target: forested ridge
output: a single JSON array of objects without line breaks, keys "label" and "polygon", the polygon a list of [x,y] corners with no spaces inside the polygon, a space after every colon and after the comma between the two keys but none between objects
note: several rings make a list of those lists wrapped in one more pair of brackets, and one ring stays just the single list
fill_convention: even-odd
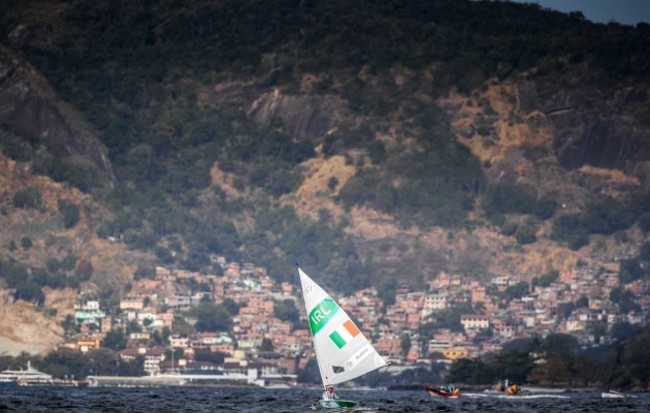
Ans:
[{"label": "forested ridge", "polygon": [[[161,0],[144,2],[75,0],[67,3],[33,0],[0,5],[0,34],[5,43],[51,84],[59,99],[72,106],[90,126],[93,135],[104,145],[116,176],[111,186],[94,164],[70,151],[63,143],[26,132],[6,118],[2,121],[3,155],[31,165],[33,171],[86,192],[110,212],[96,214],[91,226],[97,237],[121,239],[129,248],[153,254],[158,263],[193,270],[210,269],[212,254],[267,266],[272,277],[289,279],[295,262],[318,269],[333,286],[345,292],[385,281],[399,271],[385,272],[384,256],[413,255],[411,273],[432,272],[423,256],[430,254],[439,269],[455,269],[441,246],[428,247],[420,256],[413,244],[394,239],[371,243],[350,234],[351,210],[366,209],[387,215],[403,231],[441,228],[450,234],[490,227],[524,246],[537,242],[541,227],[550,226],[547,238],[561,247],[577,250],[589,244],[591,234],[609,235],[639,227],[644,234],[650,228],[649,199],[641,184],[614,196],[591,194],[579,200],[580,210],[560,211],[563,202],[554,191],[519,185],[517,180],[497,182],[486,172],[491,166],[460,142],[448,115],[437,102],[452,92],[474,99],[487,120],[470,133],[487,138],[494,135],[493,110],[477,96],[489,89],[490,82],[536,82],[540,107],[556,88],[584,89],[585,112],[609,92],[630,88],[648,89],[649,26],[595,25],[578,13],[562,14],[534,5],[448,0],[426,2],[392,1],[191,1]],[[333,127],[324,134],[291,135],[292,119],[281,113],[262,123],[252,118],[250,109],[256,98],[274,92],[284,96],[307,96],[321,103],[335,98],[337,111],[328,114]],[[323,208],[316,219],[299,211],[290,201],[305,182],[305,165],[314,159],[329,159],[342,155],[356,172],[344,182],[332,175],[323,195],[344,211],[343,218]],[[24,188],[5,197],[4,210],[43,208],[38,188]],[[49,285],[58,285],[57,274],[79,270],[61,265],[70,254],[63,252],[40,266]],[[640,94],[629,115],[635,128],[648,128],[647,96]],[[74,228],[79,219],[75,204],[58,203],[58,213],[65,215],[64,228]],[[12,266],[17,245],[31,242],[18,238],[4,242],[4,265]],[[534,124],[520,108],[510,114],[510,124]],[[215,167],[230,178],[230,189],[213,180]],[[427,281],[418,276],[403,277],[414,285]],[[82,271],[71,284],[92,276]]]}]

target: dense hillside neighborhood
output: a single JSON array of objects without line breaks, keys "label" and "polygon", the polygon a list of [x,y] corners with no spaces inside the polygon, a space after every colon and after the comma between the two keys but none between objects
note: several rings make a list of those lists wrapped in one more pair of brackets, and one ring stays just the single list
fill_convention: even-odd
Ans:
[{"label": "dense hillside neighborhood", "polygon": [[[84,353],[103,347],[116,347],[123,362],[141,360],[141,374],[153,375],[175,371],[215,371],[241,373],[255,368],[259,377],[267,376],[289,384],[296,384],[297,373],[306,367],[313,355],[312,344],[299,291],[289,282],[276,283],[267,273],[266,269],[250,263],[229,262],[223,257],[214,257],[220,275],[157,267],[154,276],[135,280],[113,308],[83,288],[75,306],[74,321],[67,326],[68,338],[61,346]],[[427,291],[410,291],[406,288],[398,288],[393,303],[385,305],[375,288],[364,289],[338,299],[342,306],[369,335],[380,353],[399,367],[396,371],[439,363],[448,364],[460,358],[475,358],[501,350],[504,344],[515,339],[561,333],[575,335],[584,347],[605,343],[613,326],[620,323],[637,324],[646,320],[650,307],[649,282],[638,280],[625,285],[620,282],[620,262],[596,268],[584,266],[569,271],[538,278],[529,285],[507,276],[493,278],[488,286],[460,275],[441,272],[428,286]],[[116,342],[116,334],[124,339]]]}]

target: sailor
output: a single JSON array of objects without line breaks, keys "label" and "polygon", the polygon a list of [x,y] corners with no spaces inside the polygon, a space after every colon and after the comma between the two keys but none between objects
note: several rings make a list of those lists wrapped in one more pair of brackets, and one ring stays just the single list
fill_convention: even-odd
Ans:
[{"label": "sailor", "polygon": [[331,385],[327,386],[326,390],[323,394],[323,400],[334,400],[338,399],[338,396],[335,394],[333,385],[332,387]]}]

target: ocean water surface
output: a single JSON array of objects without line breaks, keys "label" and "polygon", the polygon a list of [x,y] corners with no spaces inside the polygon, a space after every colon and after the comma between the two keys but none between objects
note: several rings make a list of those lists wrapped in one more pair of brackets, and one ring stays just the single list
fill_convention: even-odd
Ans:
[{"label": "ocean water surface", "polygon": [[[77,413],[106,412],[132,413],[200,412],[313,412],[321,391],[302,389],[272,389],[237,387],[180,386],[175,387],[126,388],[118,387],[77,388],[55,387],[30,387],[0,388],[0,412],[73,412]],[[636,398],[616,399],[602,399],[599,393],[531,393],[516,397],[478,393],[467,393],[467,397],[459,399],[434,398],[423,391],[341,391],[339,396],[360,401],[360,406],[351,411],[358,412],[486,412],[549,413],[554,412],[581,413],[592,412],[615,413],[633,413],[650,412],[650,394],[635,394]]]}]

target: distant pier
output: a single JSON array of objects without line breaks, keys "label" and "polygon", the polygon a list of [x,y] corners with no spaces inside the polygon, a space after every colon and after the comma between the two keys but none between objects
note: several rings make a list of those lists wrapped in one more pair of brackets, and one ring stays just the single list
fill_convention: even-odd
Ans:
[{"label": "distant pier", "polygon": [[285,375],[259,376],[257,369],[249,369],[248,374],[238,373],[211,373],[189,374],[171,373],[146,376],[88,376],[86,379],[90,386],[114,386],[135,387],[158,386],[178,386],[190,384],[231,384],[265,386],[268,381],[284,381],[288,379],[295,379],[296,375]]}]

